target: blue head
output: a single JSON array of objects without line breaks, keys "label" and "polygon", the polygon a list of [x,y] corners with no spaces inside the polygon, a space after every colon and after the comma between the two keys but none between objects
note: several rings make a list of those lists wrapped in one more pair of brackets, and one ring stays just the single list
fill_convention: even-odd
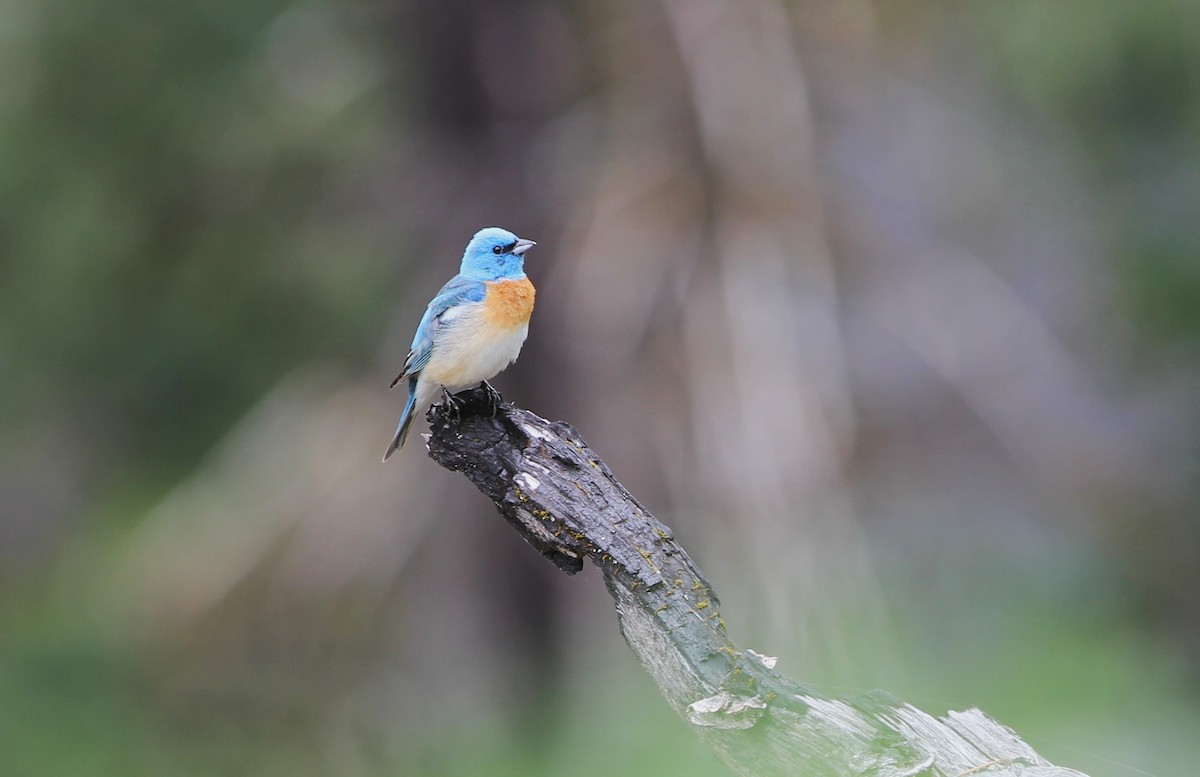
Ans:
[{"label": "blue head", "polygon": [[468,244],[462,259],[460,274],[469,278],[481,280],[490,280],[506,278],[519,278],[524,275],[523,256],[528,249],[536,245],[533,241],[521,239],[509,231],[496,227],[488,227],[477,232]]}]

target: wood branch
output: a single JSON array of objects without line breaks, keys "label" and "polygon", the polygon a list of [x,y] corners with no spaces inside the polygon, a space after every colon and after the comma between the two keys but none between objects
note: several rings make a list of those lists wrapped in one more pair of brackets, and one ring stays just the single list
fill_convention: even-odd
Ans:
[{"label": "wood branch", "polygon": [[874,777],[1000,775],[1064,777],[1081,773],[1049,764],[1013,732],[976,709],[953,711],[938,719],[879,690],[847,699],[818,694],[773,670],[774,660],[735,646],[729,639],[715,592],[667,527],[656,519],[622,485],[569,424],[546,420],[528,411],[504,404],[493,416],[485,391],[475,389],[456,395],[461,403],[456,413],[436,404],[430,411],[429,453],[441,466],[464,473],[492,501],[507,521],[534,547],[568,575],[579,571],[586,557],[600,568],[615,603],[622,634],[671,706],[736,774],[758,777],[870,775]]}]

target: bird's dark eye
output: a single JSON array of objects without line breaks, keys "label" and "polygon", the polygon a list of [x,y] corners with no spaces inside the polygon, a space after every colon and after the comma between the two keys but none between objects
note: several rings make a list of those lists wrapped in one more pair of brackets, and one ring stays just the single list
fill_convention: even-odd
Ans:
[{"label": "bird's dark eye", "polygon": [[497,255],[501,254],[503,250],[501,246],[498,245],[493,247],[492,252]]}]

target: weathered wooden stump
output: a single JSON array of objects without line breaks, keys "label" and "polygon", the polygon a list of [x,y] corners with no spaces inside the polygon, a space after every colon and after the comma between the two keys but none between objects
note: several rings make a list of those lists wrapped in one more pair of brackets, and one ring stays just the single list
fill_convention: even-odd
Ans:
[{"label": "weathered wooden stump", "polygon": [[437,405],[430,409],[429,455],[443,467],[464,473],[494,503],[503,517],[535,548],[568,575],[580,571],[586,557],[600,568],[615,603],[622,634],[671,706],[736,774],[756,777],[870,775],[874,777],[1000,775],[1031,777],[1065,777],[1082,773],[1049,764],[1012,731],[974,708],[935,718],[881,691],[845,699],[819,694],[774,671],[774,660],[736,647],[728,637],[715,592],[667,527],[656,519],[622,485],[569,424],[546,420],[528,411],[504,404],[494,415],[485,391],[475,389],[459,394],[457,411]]}]

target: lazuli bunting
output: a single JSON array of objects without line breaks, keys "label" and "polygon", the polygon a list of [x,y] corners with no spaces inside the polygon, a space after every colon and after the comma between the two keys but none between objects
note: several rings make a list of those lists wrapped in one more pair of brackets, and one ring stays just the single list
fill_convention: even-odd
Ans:
[{"label": "lazuli bunting", "polygon": [[409,395],[393,439],[384,456],[385,461],[404,443],[416,415],[429,404],[439,389],[450,394],[488,380],[516,360],[527,336],[530,317],[534,305],[535,289],[524,273],[523,254],[536,244],[499,227],[488,227],[477,232],[468,244],[462,258],[459,274],[446,283],[429,304],[418,326],[402,371],[390,386],[407,380]]}]

